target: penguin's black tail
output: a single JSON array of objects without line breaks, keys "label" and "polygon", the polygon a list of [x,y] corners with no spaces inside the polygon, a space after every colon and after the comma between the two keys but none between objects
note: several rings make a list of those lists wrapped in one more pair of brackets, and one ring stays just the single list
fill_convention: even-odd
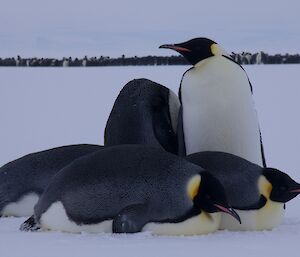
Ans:
[{"label": "penguin's black tail", "polygon": [[34,215],[31,216],[31,217],[26,220],[22,225],[21,223],[20,230],[23,231],[36,231],[40,229],[40,228],[38,224],[35,219]]}]

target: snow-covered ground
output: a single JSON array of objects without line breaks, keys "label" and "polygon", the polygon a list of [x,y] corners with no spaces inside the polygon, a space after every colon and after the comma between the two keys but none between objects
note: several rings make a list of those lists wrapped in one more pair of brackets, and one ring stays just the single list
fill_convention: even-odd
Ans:
[{"label": "snow-covered ground", "polygon": [[[103,134],[105,123],[116,96],[124,84],[131,79],[145,77],[153,80],[171,88],[177,92],[181,76],[188,67],[179,66],[175,67],[117,67],[95,68],[0,68],[0,166],[9,161],[28,153],[60,145],[78,143],[103,143]],[[284,223],[273,231],[255,232],[235,232],[221,231],[206,236],[184,237],[158,237],[143,233],[134,235],[84,234],[70,234],[51,232],[26,233],[17,231],[24,218],[0,218],[0,257],[31,256],[65,256],[114,256],[122,254],[124,256],[189,256],[193,255],[210,256],[275,256],[290,255],[297,256],[299,252],[300,228],[300,199],[296,199],[288,203]],[[300,105],[300,85],[299,81],[300,65],[267,65],[263,66],[245,66],[254,88],[254,97],[260,121],[268,164],[289,173],[294,179],[300,181],[299,163],[300,127],[299,113]]]}]

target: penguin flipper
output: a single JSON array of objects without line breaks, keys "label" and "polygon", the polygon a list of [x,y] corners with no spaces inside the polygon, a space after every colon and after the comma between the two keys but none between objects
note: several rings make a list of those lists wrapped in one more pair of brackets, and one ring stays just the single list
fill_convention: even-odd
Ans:
[{"label": "penguin flipper", "polygon": [[178,119],[177,135],[178,139],[178,155],[181,156],[186,156],[186,152],[184,136],[183,123],[183,112],[182,105],[181,105],[179,110]]},{"label": "penguin flipper", "polygon": [[20,230],[23,231],[36,231],[40,229],[40,228],[37,223],[34,217],[34,215],[31,216],[31,217],[26,220],[22,225],[21,223]]},{"label": "penguin flipper", "polygon": [[133,204],[135,205],[130,205],[124,208],[113,220],[112,229],[113,233],[135,233],[140,232],[145,224],[149,221],[148,215],[148,207],[144,204]]},{"label": "penguin flipper", "polygon": [[267,166],[265,157],[264,148],[262,140],[261,130],[259,128],[260,139],[260,143],[261,149],[262,159],[263,167],[266,168]]}]

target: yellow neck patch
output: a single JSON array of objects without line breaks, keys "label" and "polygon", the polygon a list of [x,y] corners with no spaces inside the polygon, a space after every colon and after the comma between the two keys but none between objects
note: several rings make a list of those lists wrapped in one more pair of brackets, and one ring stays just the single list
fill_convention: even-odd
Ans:
[{"label": "yellow neck patch", "polygon": [[260,194],[261,194],[269,200],[272,189],[272,184],[267,180],[265,176],[261,175],[258,181],[258,186]]},{"label": "yellow neck patch", "polygon": [[198,173],[197,175],[195,175],[188,181],[187,188],[187,192],[189,197],[193,200],[194,198],[197,194],[198,193],[201,181],[201,177]]}]

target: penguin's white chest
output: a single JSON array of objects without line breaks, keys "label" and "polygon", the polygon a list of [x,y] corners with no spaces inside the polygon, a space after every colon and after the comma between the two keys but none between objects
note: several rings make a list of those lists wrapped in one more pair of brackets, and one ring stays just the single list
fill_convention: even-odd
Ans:
[{"label": "penguin's white chest", "polygon": [[219,229],[220,224],[221,220],[221,213],[216,213],[210,214],[202,212],[201,214],[191,218],[179,223],[149,223],[145,225],[142,231],[149,231],[157,235],[199,235],[211,233]]},{"label": "penguin's white chest", "polygon": [[181,97],[183,109],[183,125],[186,150],[187,154],[203,151],[222,151],[237,155],[257,164],[262,165],[262,159],[260,145],[260,141],[259,126],[248,79],[244,71],[236,64],[220,56],[216,56],[207,59],[201,62],[192,69],[186,72],[182,80],[181,89]]},{"label": "penguin's white chest", "polygon": [[[179,223],[149,223],[145,225],[142,231],[148,231],[158,235],[192,235],[207,234],[215,231],[219,228],[221,220],[221,214],[219,213],[207,214],[203,212],[199,215],[191,218]],[[96,224],[80,225],[77,224],[71,220],[70,220],[62,203],[60,202],[54,202],[48,209],[45,213],[43,213],[40,219],[40,225],[42,229],[59,231],[75,233],[85,232],[92,233],[112,233],[112,220],[107,220]]]},{"label": "penguin's white chest", "polygon": [[267,204],[259,210],[252,210],[248,211],[244,210],[236,210],[239,215],[241,219],[242,224],[237,223],[230,215],[222,214],[220,229],[237,230],[270,230],[280,225],[282,221],[284,214],[284,204],[275,202],[268,200]]}]

